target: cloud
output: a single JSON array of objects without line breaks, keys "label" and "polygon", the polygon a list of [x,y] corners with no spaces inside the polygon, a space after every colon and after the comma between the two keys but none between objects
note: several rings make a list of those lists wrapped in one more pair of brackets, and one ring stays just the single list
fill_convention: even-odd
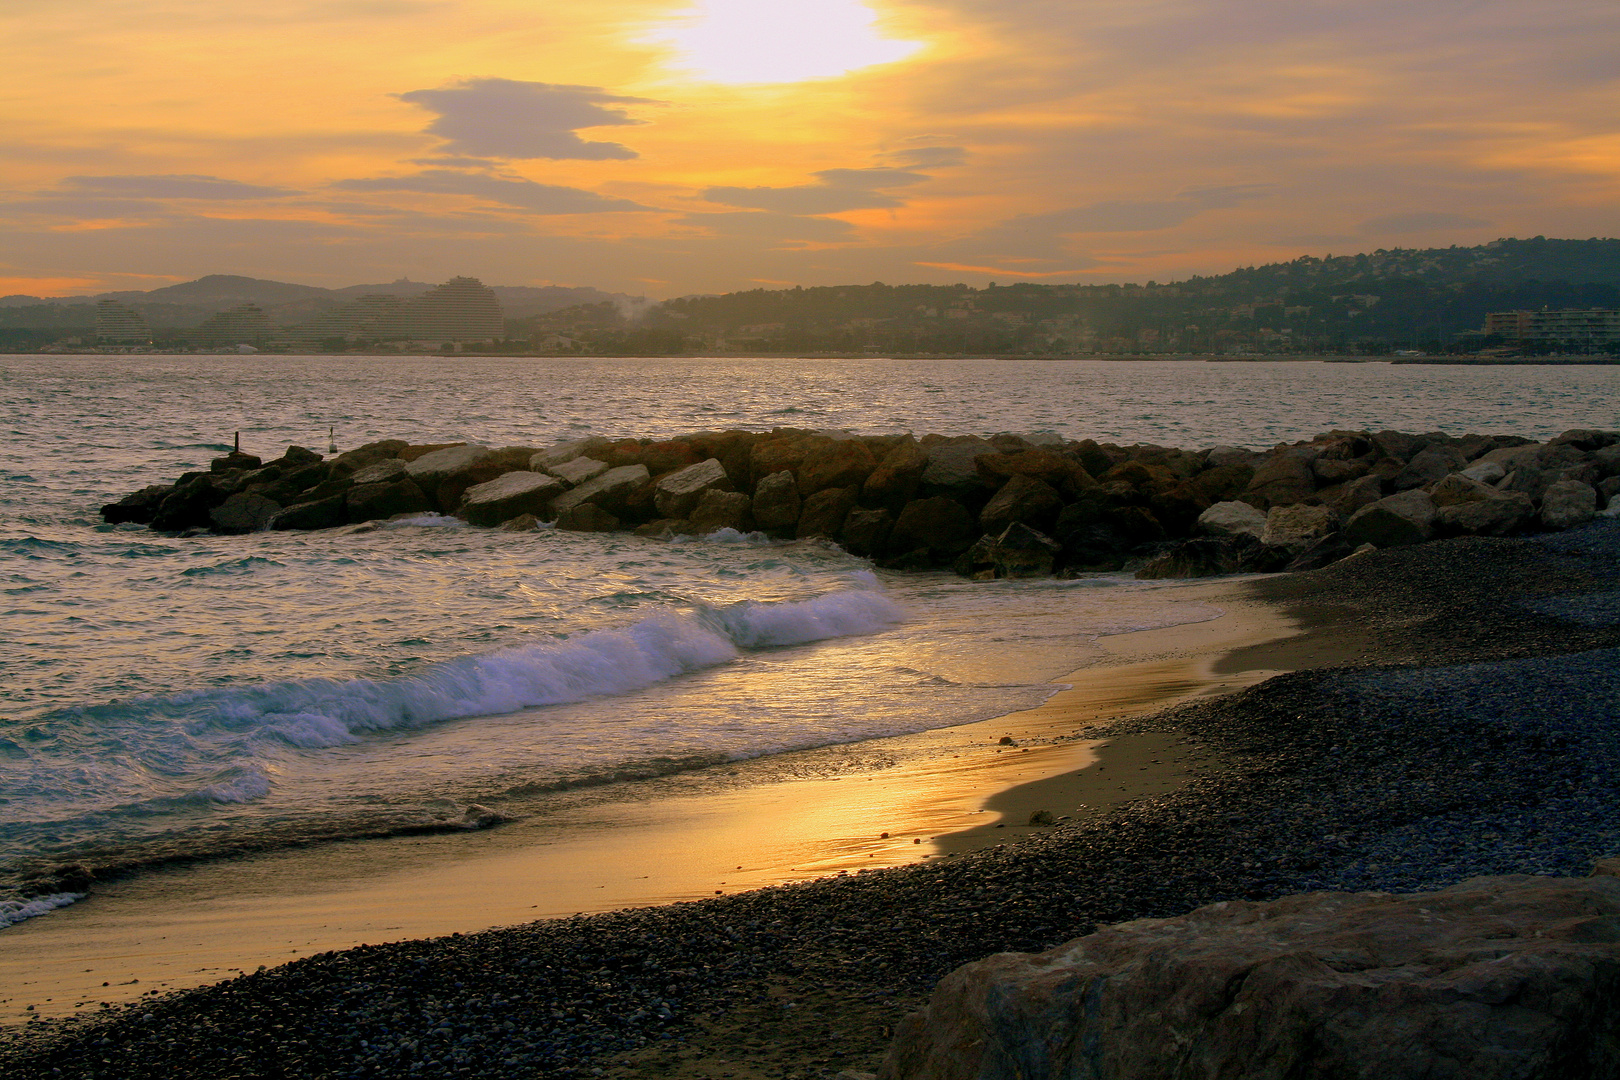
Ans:
[{"label": "cloud", "polygon": [[928,146],[893,152],[883,156],[901,167],[916,168],[941,168],[964,165],[967,159],[967,152],[965,148],[953,146]]},{"label": "cloud", "polygon": [[653,209],[628,200],[608,197],[577,188],[540,184],[525,179],[464,173],[441,169],[429,169],[408,176],[342,180],[332,185],[339,190],[371,192],[408,192],[470,196],[482,200],[541,214],[579,214],[612,212],[645,211]]},{"label": "cloud", "polygon": [[704,191],[702,197],[709,202],[788,214],[830,214],[859,209],[890,208],[904,205],[904,200],[883,193],[883,189],[912,185],[932,178],[927,174],[894,167],[875,167],[860,169],[831,169],[815,173],[818,183],[786,187],[712,187]]},{"label": "cloud", "polygon": [[740,211],[723,213],[696,213],[685,216],[678,223],[706,229],[716,235],[757,239],[835,241],[850,239],[855,231],[854,226],[836,219],[805,217],[762,211]]},{"label": "cloud", "polygon": [[444,88],[418,90],[396,95],[400,100],[420,106],[439,116],[425,130],[445,140],[445,152],[481,158],[528,159],[628,160],[639,156],[620,143],[583,141],[574,131],[581,129],[640,124],[620,109],[603,107],[609,105],[656,103],[648,99],[612,95],[597,87],[485,78],[465,80]]},{"label": "cloud", "polygon": [[1363,221],[1359,228],[1362,233],[1368,235],[1396,233],[1417,233],[1456,228],[1474,228],[1489,225],[1489,221],[1465,215],[1445,212],[1411,212],[1383,216]]},{"label": "cloud", "polygon": [[76,193],[84,192],[134,199],[178,199],[237,200],[282,197],[298,193],[292,190],[247,184],[232,180],[198,174],[161,174],[149,175],[68,176],[60,183]]}]

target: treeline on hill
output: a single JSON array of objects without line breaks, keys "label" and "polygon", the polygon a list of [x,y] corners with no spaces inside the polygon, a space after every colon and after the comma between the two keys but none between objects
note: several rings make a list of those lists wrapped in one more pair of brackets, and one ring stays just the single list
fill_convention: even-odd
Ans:
[{"label": "treeline on hill", "polygon": [[1382,250],[1349,256],[1310,257],[1173,283],[1137,285],[1055,285],[1020,283],[987,287],[872,284],[739,292],[668,300],[635,319],[610,304],[580,306],[508,324],[508,338],[556,351],[651,356],[696,351],[969,353],[1324,351],[1381,354],[1405,347],[1467,352],[1498,343],[1477,334],[1488,312],[1524,309],[1620,307],[1620,239],[1554,240],[1538,237],[1467,248]]}]

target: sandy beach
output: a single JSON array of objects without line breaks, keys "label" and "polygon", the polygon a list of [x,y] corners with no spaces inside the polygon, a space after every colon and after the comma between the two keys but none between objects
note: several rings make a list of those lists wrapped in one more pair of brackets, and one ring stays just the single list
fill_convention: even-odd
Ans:
[{"label": "sandy beach", "polygon": [[[1190,777],[1220,766],[1207,750],[1182,739],[1154,733],[1085,739],[1086,728],[1101,721],[1150,713],[1184,700],[1230,692],[1313,659],[1286,645],[1300,631],[1278,604],[1254,600],[1239,581],[1185,585],[1177,590],[1224,613],[1212,620],[1100,638],[1104,659],[1059,681],[1067,686],[1036,708],[979,723],[726,767],[723,777],[684,776],[653,784],[650,797],[616,802],[601,790],[556,813],[483,832],[338,843],[149,872],[97,886],[89,899],[0,935],[0,1023],[12,1024],[206,984],[303,956],[361,945],[470,932],[527,921],[661,904],[945,857],[1011,842],[1047,827],[1029,822],[1041,810],[1064,822],[1098,817],[1125,803],[1177,789]],[[780,779],[797,771],[835,775]]]},{"label": "sandy beach", "polygon": [[[5,1007],[91,1003],[82,1019],[10,1026],[0,1046],[7,1076],[405,1076],[829,1077],[844,1069],[875,1070],[891,1026],[947,970],[991,951],[1044,949],[1109,921],[1180,913],[1212,900],[1342,887],[1428,889],[1480,872],[1579,873],[1620,845],[1612,826],[1613,770],[1620,743],[1607,718],[1620,633],[1597,600],[1613,592],[1620,529],[1597,527],[1551,541],[1456,540],[1362,556],[1312,574],[1189,586],[1226,613],[1207,623],[1104,639],[1111,659],[1077,674],[1042,707],[981,724],[826,752],[883,766],[760,785],[736,775],[705,791],[678,777],[656,801],[572,807],[600,858],[510,825],[476,837],[330,846],[289,858],[175,872],[167,934],[114,917],[164,880],[157,874],[6,934]],[[125,1007],[98,1007],[130,971],[154,971],[121,995],[195,984],[297,957],[297,963]],[[1584,620],[1546,614],[1547,597],[1599,615]],[[330,953],[357,940],[405,939],[452,935]],[[1034,810],[1051,812],[1056,825],[1029,826]],[[585,912],[479,933],[479,927]]]}]

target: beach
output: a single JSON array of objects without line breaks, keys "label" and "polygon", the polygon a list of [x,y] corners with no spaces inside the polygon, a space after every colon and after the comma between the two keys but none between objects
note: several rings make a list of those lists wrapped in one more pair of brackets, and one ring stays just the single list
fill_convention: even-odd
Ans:
[{"label": "beach", "polygon": [[[993,951],[1044,949],[1108,922],[1181,913],[1207,901],[1332,888],[1427,890],[1479,873],[1582,873],[1620,847],[1610,821],[1616,760],[1613,598],[1620,532],[1608,523],[1538,540],[1463,539],[1364,555],[1319,572],[1202,585],[1226,612],[1219,620],[1110,638],[1112,677],[1028,712],[921,738],[931,748],[837,751],[883,757],[887,768],[803,781],[791,800],[770,804],[765,785],[724,808],[728,826],[756,851],[779,837],[794,879],[760,859],[723,883],[693,872],[667,903],[335,952],[327,951],[211,986],[6,1029],[0,1060],[9,1076],[541,1075],[816,1077],[876,1069],[892,1026],[949,969]],[[821,865],[786,836],[811,807],[864,785],[887,790],[823,833]],[[1033,810],[1052,812],[1056,825],[1028,826]],[[714,790],[667,796],[714,802]],[[683,872],[666,858],[664,889]]]}]

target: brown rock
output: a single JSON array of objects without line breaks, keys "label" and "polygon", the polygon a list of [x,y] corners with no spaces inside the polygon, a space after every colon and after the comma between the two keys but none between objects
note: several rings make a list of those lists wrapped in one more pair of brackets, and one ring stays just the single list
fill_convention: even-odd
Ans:
[{"label": "brown rock", "polygon": [[1496,489],[1459,474],[1451,474],[1438,481],[1430,490],[1430,496],[1436,506],[1442,508],[1458,504],[1483,501],[1499,495]]},{"label": "brown rock", "polygon": [[562,530],[584,532],[609,532],[618,531],[621,527],[621,522],[616,516],[592,503],[581,503],[573,506],[560,514],[555,526]]},{"label": "brown rock", "polygon": [[889,539],[894,523],[894,516],[886,509],[862,509],[858,507],[849,512],[843,523],[843,547],[852,554],[865,557],[875,557],[881,555],[889,549]]},{"label": "brown rock", "polygon": [[1393,480],[1392,485],[1397,492],[1430,485],[1457,471],[1467,467],[1468,461],[1460,452],[1450,446],[1431,446],[1418,452]]},{"label": "brown rock", "polygon": [[1316,496],[1322,504],[1333,509],[1343,518],[1347,519],[1361,509],[1383,498],[1383,481],[1377,474],[1371,474],[1343,484],[1320,490]]},{"label": "brown rock", "polygon": [[1436,508],[1428,493],[1414,489],[1384,498],[1356,512],[1346,523],[1344,530],[1346,540],[1353,548],[1369,542],[1380,549],[1421,543],[1433,538]]},{"label": "brown rock", "polygon": [[852,438],[832,440],[811,450],[802,461],[797,474],[797,481],[801,495],[808,497],[826,489],[847,488],[856,493],[878,465],[878,461],[864,443]]},{"label": "brown rock", "polygon": [[929,436],[923,445],[928,457],[928,463],[921,476],[920,492],[927,497],[944,496],[970,507],[981,507],[995,489],[978,471],[976,461],[980,455],[995,452],[993,446],[983,439],[970,436],[943,438]]},{"label": "brown rock", "polygon": [[758,527],[764,530],[774,532],[793,529],[798,522],[802,507],[802,500],[792,471],[783,470],[763,477],[755,488],[752,506],[753,514]]},{"label": "brown rock", "polygon": [[719,459],[710,458],[665,475],[657,481],[654,500],[658,513],[667,518],[685,518],[696,507],[706,490],[736,490]]},{"label": "brown rock", "polygon": [[395,481],[355,486],[342,496],[338,496],[345,508],[345,520],[352,523],[386,519],[398,514],[430,513],[435,507],[416,483],[407,477]]},{"label": "brown rock", "polygon": [[102,506],[100,512],[106,522],[112,524],[129,522],[147,524],[152,520],[162,502],[173,490],[173,485],[151,485],[124,497],[116,503]]},{"label": "brown rock", "polygon": [[983,532],[991,536],[1001,535],[1012,523],[1018,522],[1040,531],[1049,531],[1064,505],[1062,497],[1052,485],[1030,475],[1012,474],[980,512],[979,523]]},{"label": "brown rock", "polygon": [[279,504],[255,493],[240,492],[230,496],[222,503],[208,513],[214,531],[225,534],[242,534],[266,529],[271,518],[283,508]]},{"label": "brown rock", "polygon": [[1047,448],[1032,448],[1010,453],[1002,452],[982,455],[976,459],[976,467],[986,480],[999,487],[1013,476],[1023,476],[1042,481],[1071,500],[1083,491],[1096,487],[1098,482],[1073,457]]},{"label": "brown rock", "polygon": [[640,462],[645,465],[653,476],[679,471],[703,461],[704,457],[699,455],[689,443],[677,440],[651,442],[641,448]]},{"label": "brown rock", "polygon": [[275,514],[269,522],[269,528],[276,531],[325,529],[343,525],[349,521],[345,496],[340,495],[291,506]]},{"label": "brown rock", "polygon": [[897,552],[927,551],[931,559],[939,560],[953,558],[970,547],[979,534],[976,521],[966,508],[953,500],[940,496],[910,501],[902,510],[896,521],[891,535],[890,549]]},{"label": "brown rock", "polygon": [[548,514],[552,501],[567,488],[561,480],[546,473],[523,471],[512,471],[470,488],[465,493],[461,509],[466,520],[473,525],[491,527],[521,515],[528,515],[543,518]]},{"label": "brown rock", "polygon": [[922,476],[928,465],[928,454],[909,437],[887,453],[862,485],[861,501],[865,506],[882,507],[897,512],[916,496]]},{"label": "brown rock", "polygon": [[558,496],[553,503],[553,509],[560,515],[577,506],[588,503],[597,505],[617,518],[625,508],[630,498],[651,479],[645,465],[636,464],[613,468],[589,481]]},{"label": "brown rock", "polygon": [[1472,501],[1456,502],[1440,507],[1435,517],[1435,530],[1442,535],[1472,535],[1507,536],[1520,531],[1535,518],[1535,507],[1529,496],[1520,492],[1494,493],[1488,498]]},{"label": "brown rock", "polygon": [[1475,878],[1433,894],[1311,893],[1265,902],[1231,901],[1209,905],[1179,918],[1129,921],[1040,954],[1000,954],[959,969],[940,982],[926,1009],[901,1023],[879,1075],[884,1080],[1028,1080],[1035,1077],[1134,1080],[1150,1077],[1250,1080],[1422,1080],[1441,1076],[1472,1080],[1553,1080],[1615,1076],[1617,1018],[1620,1014],[1620,880],[1608,877],[1577,878]]},{"label": "brown rock", "polygon": [[385,460],[398,459],[403,451],[407,450],[410,445],[401,440],[382,440],[361,446],[332,458],[330,462],[330,475],[338,477],[351,475],[366,467]]},{"label": "brown rock", "polygon": [[1226,463],[1216,465],[1198,474],[1188,482],[1199,498],[1211,505],[1218,502],[1234,500],[1246,490],[1254,475],[1254,466],[1244,463]]},{"label": "brown rock", "polygon": [[1371,463],[1363,460],[1350,460],[1321,456],[1312,463],[1312,471],[1319,485],[1328,486],[1347,482],[1368,475],[1371,470]]},{"label": "brown rock", "polygon": [[1286,549],[1295,557],[1327,536],[1337,531],[1340,523],[1338,513],[1326,506],[1297,504],[1289,507],[1272,507],[1268,513],[1266,525],[1260,540],[1265,546]]},{"label": "brown rock", "polygon": [[1263,460],[1257,468],[1244,495],[1244,501],[1249,501],[1262,510],[1269,510],[1272,506],[1297,504],[1306,500],[1316,491],[1316,485],[1312,465],[1316,453],[1306,448],[1289,448],[1274,453]]},{"label": "brown rock", "polygon": [[1197,578],[1238,573],[1267,572],[1280,570],[1290,557],[1279,549],[1267,549],[1247,533],[1218,537],[1198,537],[1181,543],[1153,559],[1135,573],[1136,578],[1144,580]]},{"label": "brown rock", "polygon": [[796,531],[797,538],[802,539],[818,536],[836,540],[841,537],[846,517],[856,505],[856,489],[852,487],[824,489],[808,496],[804,500]]},{"label": "brown rock", "polygon": [[697,535],[705,535],[727,528],[740,532],[749,532],[754,526],[749,495],[738,492],[728,492],[711,489],[704,493],[703,497],[689,519],[692,532]]}]

